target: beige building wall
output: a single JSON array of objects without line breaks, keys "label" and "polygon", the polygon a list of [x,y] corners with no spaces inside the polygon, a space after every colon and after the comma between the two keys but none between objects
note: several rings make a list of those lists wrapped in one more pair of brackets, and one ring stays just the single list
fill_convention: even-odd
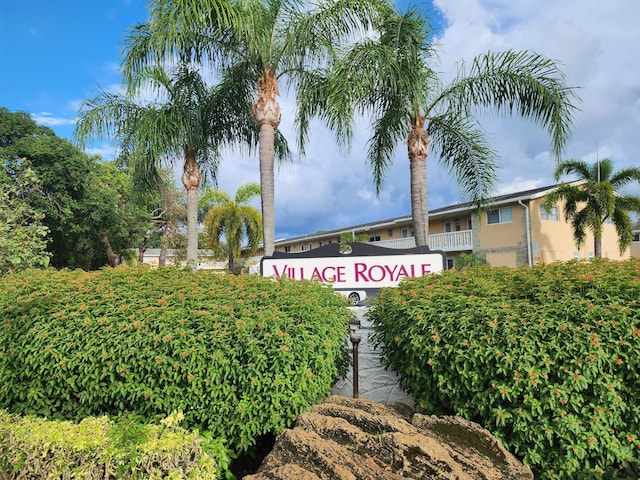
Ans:
[{"label": "beige building wall", "polygon": [[[541,198],[530,201],[531,208],[532,253],[533,263],[550,263],[556,261],[565,261],[575,259],[582,260],[592,258],[594,254],[594,239],[591,232],[587,231],[586,240],[580,249],[576,246],[573,236],[573,229],[570,222],[566,221],[563,214],[563,203],[557,204],[558,220],[544,219],[541,207],[545,198]],[[603,227],[602,246],[602,257],[616,260],[629,258],[629,248],[621,256],[617,244],[617,234],[614,225],[606,223]]]},{"label": "beige building wall", "polygon": [[[446,232],[445,224],[450,223],[452,232],[456,232],[456,218],[462,231],[467,230],[471,221],[473,225],[473,252],[485,257],[490,265],[515,267],[528,264],[529,260],[526,209],[516,201],[489,208],[489,210],[511,209],[511,220],[498,223],[488,223],[487,209],[483,209],[479,217],[470,209],[465,211],[441,212],[430,218],[429,233],[434,235]],[[558,220],[550,219],[545,215],[540,215],[544,197],[522,201],[529,208],[530,254],[532,263],[547,263],[577,259],[587,259],[593,257],[593,236],[589,231],[584,245],[578,250],[573,239],[573,231],[570,223],[566,222],[562,213],[562,204],[558,204]],[[382,241],[399,239],[406,236],[412,237],[412,223],[410,218],[405,221],[390,221],[388,225],[371,226],[368,230],[354,230],[355,235],[365,234],[371,238]],[[617,234],[613,225],[607,223],[604,227],[602,242],[603,257],[611,259],[625,259],[631,256],[640,257],[640,241],[635,242],[621,256],[617,246]],[[308,239],[299,238],[277,246],[276,250],[284,252],[287,246],[292,253],[308,250],[332,243],[339,243],[341,235],[335,233],[319,239],[310,234]],[[448,260],[454,260],[462,252],[453,251],[446,254]]]},{"label": "beige building wall", "polygon": [[[473,225],[480,225],[475,234],[474,252],[484,256],[490,266],[504,266],[515,267],[527,263],[526,234],[524,207],[516,203],[482,209],[480,220]],[[488,219],[489,211],[500,211],[500,223],[489,223]],[[510,220],[504,220],[505,214],[510,210]]]}]

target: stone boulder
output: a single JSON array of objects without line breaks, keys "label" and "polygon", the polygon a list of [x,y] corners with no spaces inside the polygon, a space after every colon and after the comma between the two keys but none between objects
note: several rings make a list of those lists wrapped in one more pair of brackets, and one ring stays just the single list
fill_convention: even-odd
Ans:
[{"label": "stone boulder", "polygon": [[324,479],[347,480],[453,479],[464,480],[478,479],[533,480],[532,472],[507,451],[491,433],[478,425],[458,417],[437,417],[418,414],[402,404],[385,405],[361,399],[332,396],[313,406],[299,417],[294,428],[285,431],[277,438],[273,449],[266,457],[256,474],[243,477],[247,480],[319,480]]}]

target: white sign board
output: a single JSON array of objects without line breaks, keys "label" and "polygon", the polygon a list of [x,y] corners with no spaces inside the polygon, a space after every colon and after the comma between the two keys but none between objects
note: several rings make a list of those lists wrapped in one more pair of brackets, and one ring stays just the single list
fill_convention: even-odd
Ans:
[{"label": "white sign board", "polygon": [[444,255],[440,252],[414,253],[417,249],[397,250],[380,247],[365,247],[367,252],[377,252],[363,255],[357,253],[356,248],[349,254],[334,254],[339,250],[336,244],[329,256],[317,256],[313,254],[330,253],[327,248],[323,247],[300,254],[291,254],[263,258],[261,266],[262,276],[288,277],[293,279],[316,280],[331,283],[334,289],[341,290],[359,289],[364,290],[397,286],[401,280],[407,277],[419,277],[432,273],[441,273],[444,268]]}]

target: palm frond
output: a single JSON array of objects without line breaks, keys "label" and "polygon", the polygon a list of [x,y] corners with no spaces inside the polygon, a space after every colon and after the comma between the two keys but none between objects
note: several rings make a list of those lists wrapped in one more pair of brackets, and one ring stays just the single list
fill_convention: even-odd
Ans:
[{"label": "palm frond", "polygon": [[495,53],[491,52],[474,58],[468,75],[463,63],[460,67],[457,78],[445,89],[438,101],[445,103],[449,108],[469,114],[476,108],[490,108],[501,114],[515,114],[528,119],[546,129],[552,139],[552,147],[556,157],[560,155],[569,138],[578,99],[574,89],[566,86],[564,75],[556,62],[534,52],[528,51],[517,52],[512,50]]},{"label": "palm frond", "polygon": [[561,162],[557,165],[554,174],[554,180],[558,181],[561,176],[574,174],[581,180],[588,180],[592,179],[592,172],[586,162],[579,160],[569,159]]},{"label": "palm frond", "polygon": [[477,128],[477,124],[472,118],[459,116],[454,112],[431,118],[427,131],[431,139],[431,148],[441,161],[454,175],[465,197],[471,201],[480,205],[491,195],[496,181],[497,155],[489,146],[483,132]]}]

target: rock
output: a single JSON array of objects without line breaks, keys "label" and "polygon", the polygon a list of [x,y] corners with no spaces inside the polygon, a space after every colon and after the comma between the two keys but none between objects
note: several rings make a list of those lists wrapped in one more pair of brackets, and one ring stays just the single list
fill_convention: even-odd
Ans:
[{"label": "rock", "polygon": [[451,479],[464,480],[478,479],[497,480],[533,480],[532,472],[507,451],[493,435],[479,425],[458,417],[438,417],[421,415],[400,404],[385,405],[362,399],[330,396],[299,416],[294,428],[284,431],[276,440],[273,450],[268,454],[256,474],[243,477],[247,480],[322,480],[326,479],[347,480]]}]

